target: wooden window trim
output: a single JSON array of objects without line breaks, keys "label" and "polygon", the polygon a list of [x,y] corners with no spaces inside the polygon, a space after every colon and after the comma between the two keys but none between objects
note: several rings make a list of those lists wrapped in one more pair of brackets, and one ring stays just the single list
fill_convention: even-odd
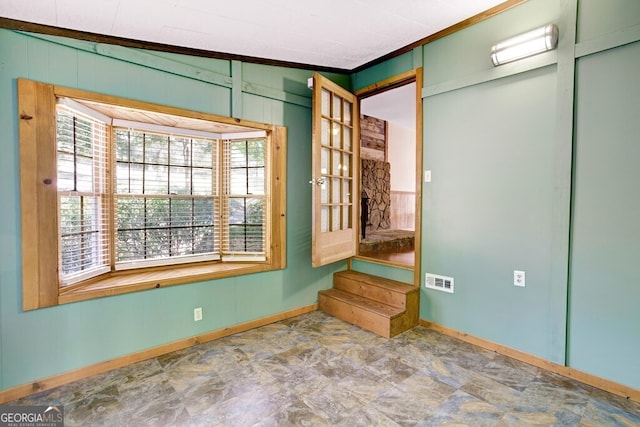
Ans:
[{"label": "wooden window trim", "polygon": [[58,304],[74,302],[97,298],[171,286],[200,281],[223,278],[278,269],[268,263],[220,263],[197,263],[171,268],[165,267],[151,268],[133,272],[116,272],[101,276],[95,280],[84,282],[77,286],[70,286],[59,289]]},{"label": "wooden window trim", "polygon": [[[99,94],[22,79],[18,79],[18,102],[22,243],[22,273],[23,311],[84,300],[162,287],[286,268],[286,153],[287,131],[285,127],[253,122]],[[181,266],[160,267],[137,270],[112,272],[80,284],[60,288],[58,281],[58,226],[56,174],[56,97],[68,97],[202,120],[237,126],[244,126],[266,131],[271,139],[270,176],[271,219],[268,227],[270,238],[266,261],[258,263],[233,263],[213,262],[188,264]]]}]

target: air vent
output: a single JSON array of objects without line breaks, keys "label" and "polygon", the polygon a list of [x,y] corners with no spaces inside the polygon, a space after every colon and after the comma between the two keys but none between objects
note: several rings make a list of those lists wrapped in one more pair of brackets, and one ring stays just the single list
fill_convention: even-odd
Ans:
[{"label": "air vent", "polygon": [[425,273],[425,287],[442,291],[450,293],[454,293],[454,279],[451,277],[443,276],[429,273]]}]

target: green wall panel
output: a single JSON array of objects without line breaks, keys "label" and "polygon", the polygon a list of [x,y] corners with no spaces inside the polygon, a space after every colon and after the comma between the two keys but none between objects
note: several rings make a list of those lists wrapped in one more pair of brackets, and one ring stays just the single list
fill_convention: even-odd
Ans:
[{"label": "green wall panel", "polygon": [[[432,182],[424,185],[422,252],[423,272],[455,277],[455,294],[448,294],[423,288],[421,311],[422,318],[546,358],[550,355],[550,328],[564,325],[549,325],[550,267],[551,223],[554,159],[554,100],[556,88],[555,65],[431,97],[424,100],[425,127],[424,168],[432,171]],[[513,287],[513,270],[526,270],[527,288]]]},{"label": "green wall panel", "polygon": [[193,67],[207,70],[225,76],[230,76],[231,72],[230,61],[221,59],[213,59],[204,57],[184,55],[165,52],[137,49],[139,52],[170,60],[176,62]]},{"label": "green wall panel", "polygon": [[274,312],[273,310],[281,311],[283,298],[282,285],[282,274],[280,271],[240,276],[235,278],[237,284],[236,289],[236,303],[237,317],[239,322],[244,322],[258,318],[264,317]]},{"label": "green wall panel", "polygon": [[245,119],[281,125],[283,118],[283,107],[282,103],[276,100],[247,93],[242,93],[242,105],[243,115]]},{"label": "green wall panel", "polygon": [[[503,40],[534,28],[550,23],[557,23],[560,15],[560,2],[556,0],[531,0],[521,5],[511,9],[488,20],[484,21],[424,46],[424,81],[426,86],[457,80],[475,74],[493,69],[490,54],[491,46]],[[563,33],[561,27],[560,31],[561,37]]]},{"label": "green wall panel", "polygon": [[579,4],[578,15],[579,22],[578,31],[578,42],[583,42],[591,40],[640,25],[640,2],[636,0],[580,0]]},{"label": "green wall panel", "polygon": [[[19,255],[21,242],[16,231],[19,227],[19,203],[8,201],[0,211],[0,367],[0,389],[5,389],[7,383],[5,373],[7,369],[6,354],[9,348],[4,342],[3,337],[9,321],[7,310],[14,311],[19,302],[9,300],[6,294],[12,292],[16,282],[18,273],[16,266],[20,261]],[[4,77],[0,79],[0,91],[3,100],[0,104],[0,127],[2,131],[0,138],[0,148],[3,152],[0,156],[0,177],[3,183],[0,187],[0,196],[2,200],[11,201],[15,200],[19,190],[19,181],[18,154],[15,136],[18,131],[18,121],[14,119],[17,108],[16,101],[16,88],[14,82]],[[20,75],[27,69],[29,61],[28,55],[24,55],[27,50],[26,40],[11,40],[7,32],[0,32],[0,74]],[[22,327],[18,324],[13,324],[17,329]]]},{"label": "green wall panel", "polygon": [[307,87],[306,80],[312,76],[313,72],[308,70],[290,69],[279,67],[271,67],[266,65],[245,63],[242,67],[242,74],[243,80],[249,83],[285,92],[302,96],[311,97],[311,90]]},{"label": "green wall panel", "polygon": [[638,270],[640,258],[640,170],[638,163],[640,156],[640,122],[637,117],[640,107],[640,41],[636,43],[579,59],[577,68],[574,207],[572,238],[569,333],[569,366],[640,389],[640,309],[640,284]]},{"label": "green wall panel", "polygon": [[414,52],[409,52],[358,72],[352,76],[352,90],[357,90],[370,85],[389,78],[406,72],[418,67],[422,66],[422,64],[414,64]]}]

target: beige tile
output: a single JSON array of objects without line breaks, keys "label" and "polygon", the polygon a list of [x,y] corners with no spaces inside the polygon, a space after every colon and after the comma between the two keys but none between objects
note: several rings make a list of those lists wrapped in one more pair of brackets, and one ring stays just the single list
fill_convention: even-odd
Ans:
[{"label": "beige tile", "polygon": [[390,339],[383,338],[320,312],[313,312],[298,317],[165,355],[39,393],[11,403],[18,404],[61,404],[65,406],[66,426],[122,425],[169,426],[390,426],[533,426],[537,425],[640,426],[640,405],[560,376],[479,348],[420,326]]}]

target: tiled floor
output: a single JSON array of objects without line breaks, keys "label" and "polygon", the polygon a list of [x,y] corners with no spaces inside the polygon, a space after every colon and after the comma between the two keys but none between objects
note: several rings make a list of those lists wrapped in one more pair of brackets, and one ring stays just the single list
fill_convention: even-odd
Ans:
[{"label": "tiled floor", "polygon": [[437,426],[446,425],[495,426],[563,425],[568,426],[640,426],[640,405],[582,384],[419,327],[391,339],[385,339],[319,312],[308,314],[142,362],[22,399],[18,404],[64,404],[67,426],[315,426],[392,426],[403,425]]}]

